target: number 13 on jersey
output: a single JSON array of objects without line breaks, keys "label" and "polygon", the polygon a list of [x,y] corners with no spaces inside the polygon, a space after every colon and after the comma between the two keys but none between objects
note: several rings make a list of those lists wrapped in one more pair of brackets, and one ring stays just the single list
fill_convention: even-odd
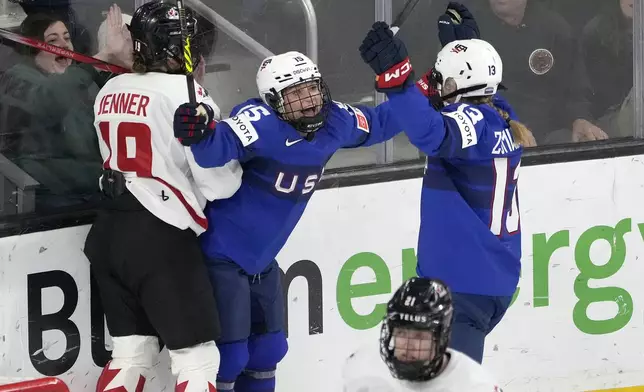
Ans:
[{"label": "number 13 on jersey", "polygon": [[[492,200],[492,205],[490,213],[490,229],[493,234],[499,236],[503,234],[504,226],[508,234],[513,234],[519,231],[520,225],[517,191],[517,184],[520,166],[520,163],[512,170],[509,159],[505,157],[501,158],[496,158],[493,160],[494,180]],[[507,192],[510,184],[514,183],[511,201],[511,205],[509,210],[506,209]]]}]

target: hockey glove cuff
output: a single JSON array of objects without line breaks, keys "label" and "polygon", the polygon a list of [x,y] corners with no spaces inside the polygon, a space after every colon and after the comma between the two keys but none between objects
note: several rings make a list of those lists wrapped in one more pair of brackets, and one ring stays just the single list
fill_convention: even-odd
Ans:
[{"label": "hockey glove cuff", "polygon": [[433,67],[421,77],[416,83],[417,88],[427,97],[431,104],[433,108],[440,111],[443,107],[443,101],[441,97],[440,91],[438,89],[438,82]]},{"label": "hockey glove cuff", "polygon": [[217,124],[215,118],[213,109],[208,105],[204,103],[195,104],[187,103],[183,103],[175,112],[173,125],[175,137],[180,141],[182,145],[187,146],[198,143],[203,139],[207,137],[213,133]]},{"label": "hockey glove cuff", "polygon": [[414,72],[409,58],[406,59],[390,68],[383,73],[376,76],[376,82],[375,87],[377,91],[386,93],[391,92],[398,92],[403,90],[404,88],[412,83],[414,78]]}]

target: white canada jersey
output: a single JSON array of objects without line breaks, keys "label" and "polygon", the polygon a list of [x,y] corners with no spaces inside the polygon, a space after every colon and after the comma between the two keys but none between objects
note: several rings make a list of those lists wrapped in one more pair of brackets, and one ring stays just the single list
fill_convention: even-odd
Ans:
[{"label": "white canada jersey", "polygon": [[479,364],[464,354],[451,349],[447,350],[451,357],[447,365],[441,374],[432,380],[416,382],[397,379],[392,376],[387,366],[381,358],[378,343],[357,351],[346,360],[343,372],[344,392],[406,392],[410,391],[423,392],[503,392],[493,376]]},{"label": "white canada jersey", "polygon": [[[151,72],[146,74],[122,74],[108,81],[98,94],[94,106],[95,120],[94,124],[97,131],[104,168],[122,172],[126,179],[126,186],[144,207],[165,222],[181,229],[191,228],[198,235],[207,229],[207,221],[203,211],[206,201],[230,197],[241,185],[242,169],[237,161],[232,161],[220,168],[201,168],[195,161],[190,148],[182,146],[174,136],[173,126],[174,112],[182,104],[189,101],[185,76]],[[201,86],[195,82],[196,101],[210,104],[219,120],[219,109]]]}]

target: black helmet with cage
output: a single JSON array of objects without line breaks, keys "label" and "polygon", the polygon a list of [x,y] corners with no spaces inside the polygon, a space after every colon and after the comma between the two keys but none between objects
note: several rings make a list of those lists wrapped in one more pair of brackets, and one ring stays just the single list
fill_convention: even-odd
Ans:
[{"label": "black helmet with cage", "polygon": [[[179,13],[175,2],[164,0],[154,0],[140,6],[134,13],[129,28],[133,43],[135,71],[140,72],[165,69],[170,73],[183,73],[183,67],[176,67],[168,69],[168,64],[172,60],[179,65],[183,64],[183,49]],[[197,66],[201,55],[197,25],[197,19],[191,8],[186,8],[187,34],[191,37],[190,44],[193,63],[193,68]]]},{"label": "black helmet with cage", "polygon": [[380,342],[381,356],[395,378],[413,381],[425,381],[436,377],[441,371],[451,332],[451,327],[453,316],[453,306],[450,291],[441,280],[413,277],[402,284],[388,303],[386,316],[382,324]]}]

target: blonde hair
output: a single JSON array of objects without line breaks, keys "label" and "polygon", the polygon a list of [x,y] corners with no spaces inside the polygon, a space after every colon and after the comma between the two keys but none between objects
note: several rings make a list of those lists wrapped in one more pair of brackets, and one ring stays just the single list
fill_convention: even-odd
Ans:
[{"label": "blonde hair", "polygon": [[515,142],[516,143],[524,147],[533,147],[537,146],[536,140],[533,134],[529,128],[521,122],[511,119],[508,112],[494,105],[492,96],[485,96],[486,97],[463,98],[475,104],[486,104],[495,109],[509,125]]}]

